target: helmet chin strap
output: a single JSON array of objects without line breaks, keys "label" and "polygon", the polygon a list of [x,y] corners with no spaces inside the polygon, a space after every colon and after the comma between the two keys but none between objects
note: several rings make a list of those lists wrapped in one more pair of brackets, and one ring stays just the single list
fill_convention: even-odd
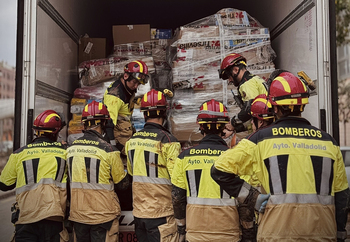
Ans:
[{"label": "helmet chin strap", "polygon": [[233,79],[233,83],[235,87],[238,87],[239,83],[238,79],[237,79],[239,74],[240,74],[241,71],[243,67],[241,64],[239,67],[239,72],[238,70],[237,74],[232,75],[232,70],[231,72],[231,73],[230,73]]},{"label": "helmet chin strap", "polygon": [[130,82],[133,78],[131,74],[129,72],[128,75],[129,75],[127,79],[125,79],[125,87],[130,94],[135,93],[136,93],[137,90],[132,90],[127,86],[127,82]]}]

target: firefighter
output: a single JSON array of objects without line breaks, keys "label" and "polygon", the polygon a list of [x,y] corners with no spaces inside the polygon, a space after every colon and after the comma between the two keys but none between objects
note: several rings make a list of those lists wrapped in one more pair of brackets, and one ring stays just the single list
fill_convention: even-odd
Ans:
[{"label": "firefighter", "polygon": [[162,125],[166,118],[168,104],[165,96],[162,92],[152,89],[142,97],[140,110],[144,113],[145,124],[143,129],[135,133],[131,139],[126,144],[125,148],[127,155],[127,168],[128,172],[133,178],[132,188],[133,192],[133,211],[135,226],[135,231],[138,241],[142,242],[171,241],[177,241],[178,237],[171,198],[171,185],[170,178],[175,161],[181,150],[181,145],[173,135],[166,129]]},{"label": "firefighter", "polygon": [[67,181],[66,148],[61,142],[57,142],[58,134],[65,124],[58,113],[52,110],[46,110],[37,116],[33,124],[34,134],[36,137],[31,143],[17,150],[11,155],[0,176],[0,190],[5,191],[16,188],[16,203],[14,206],[15,210],[12,216],[12,222],[15,223],[15,242],[40,241],[68,241],[69,237],[68,233],[63,224],[66,212],[67,191],[66,187]]},{"label": "firefighter", "polygon": [[[274,115],[272,110],[272,106],[270,102],[267,98],[265,94],[261,94],[256,97],[252,103],[251,107],[251,111],[252,119],[251,119],[253,130],[254,132],[259,129],[263,128],[271,124],[274,120]],[[240,204],[238,207],[238,211],[240,216],[240,220],[242,231],[242,241],[246,242],[251,241],[251,242],[256,241],[257,224],[256,223],[256,215],[253,208],[249,207],[244,204]],[[246,181],[260,192],[266,193],[260,183],[254,172],[253,175],[249,176],[242,175],[239,177]]]},{"label": "firefighter", "polygon": [[84,125],[84,135],[80,138],[74,141],[71,146],[67,149],[67,156],[69,172],[71,193],[70,210],[69,220],[73,222],[73,233],[77,242],[118,241],[119,224],[118,219],[121,211],[118,197],[115,190],[127,188],[129,181],[120,157],[120,152],[103,138],[106,123],[109,118],[109,114],[107,108],[100,102],[93,101],[85,106],[82,115],[82,121]]},{"label": "firefighter", "polygon": [[252,103],[251,107],[252,123],[253,130],[254,132],[260,128],[266,127],[267,126],[273,123],[274,119],[274,116],[271,103],[270,102],[267,98],[265,94],[261,94],[256,97]]},{"label": "firefighter", "polygon": [[[111,117],[111,121],[107,124],[107,134],[112,144],[116,146],[122,153],[122,155],[125,155],[124,147],[127,140],[131,137],[134,132],[134,129],[130,120],[133,112],[135,94],[139,85],[141,84],[145,85],[148,81],[149,77],[147,64],[140,60],[129,62],[124,68],[124,74],[111,84],[104,93],[103,102],[106,105]],[[113,132],[110,132],[112,126]]]},{"label": "firefighter", "polygon": [[197,119],[201,132],[204,136],[198,145],[183,151],[176,160],[171,179],[173,185],[172,194],[174,211],[179,233],[181,237],[180,241],[188,241],[192,242],[197,241],[240,241],[240,232],[239,217],[236,205],[236,200],[231,196],[222,190],[216,182],[210,177],[210,168],[219,156],[229,148],[221,136],[226,124],[230,121],[226,107],[221,102],[211,99],[201,105]]},{"label": "firefighter", "polygon": [[[348,212],[349,190],[342,155],[338,145],[331,135],[311,125],[308,120],[300,116],[308,102],[309,94],[306,84],[291,73],[283,72],[274,78],[270,85],[268,97],[278,120],[271,125],[256,132],[248,138],[243,140],[233,149],[221,155],[212,168],[211,173],[213,178],[224,190],[237,199],[239,203],[252,207],[261,212],[266,212],[260,217],[257,239],[261,241],[296,241],[300,240],[315,241],[344,241],[347,234],[345,228]],[[251,174],[253,169],[268,194],[261,194],[240,178],[240,174]]]},{"label": "firefighter", "polygon": [[232,132],[227,132],[226,137],[234,131],[237,133],[242,132],[248,130],[244,123],[251,119],[251,115],[250,110],[251,104],[255,97],[261,94],[267,94],[267,89],[266,82],[258,76],[252,74],[246,69],[247,65],[246,59],[241,54],[234,53],[227,55],[223,60],[219,72],[219,77],[224,80],[228,80],[230,84],[231,82],[237,88],[238,94],[236,100],[241,109],[237,116],[232,118],[230,124],[226,125],[226,129]]}]

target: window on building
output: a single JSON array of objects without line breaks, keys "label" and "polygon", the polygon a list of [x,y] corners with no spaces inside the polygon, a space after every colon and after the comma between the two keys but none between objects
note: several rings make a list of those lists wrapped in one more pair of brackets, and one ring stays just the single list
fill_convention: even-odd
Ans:
[{"label": "window on building", "polygon": [[337,50],[338,54],[337,52],[338,58],[339,59],[340,59],[344,58],[345,54],[345,46],[344,45],[337,48],[338,52]]}]

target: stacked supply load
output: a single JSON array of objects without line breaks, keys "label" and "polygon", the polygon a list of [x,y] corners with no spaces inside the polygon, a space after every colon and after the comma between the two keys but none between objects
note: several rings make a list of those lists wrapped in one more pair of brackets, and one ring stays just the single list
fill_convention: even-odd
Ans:
[{"label": "stacked supply load", "polygon": [[[82,135],[83,126],[80,121],[83,103],[88,104],[93,100],[102,102],[104,93],[111,83],[124,73],[124,69],[125,65],[134,60],[140,60],[146,63],[151,79],[152,80],[156,69],[155,66],[153,56],[158,57],[160,52],[152,49],[155,49],[148,43],[134,43],[115,46],[114,51],[108,58],[96,59],[88,60],[80,63],[79,68],[80,80],[81,88],[77,88],[74,93],[74,97],[71,102],[71,107],[72,119],[69,123],[69,133],[68,140],[72,142],[73,140]],[[135,104],[132,120],[136,130],[143,128],[144,122],[143,116],[140,115],[139,107]],[[139,85],[136,95],[136,100],[151,89],[152,81],[150,82],[145,85]]]},{"label": "stacked supply load", "polygon": [[247,69],[252,73],[260,76],[266,79],[274,69],[273,61],[275,57],[275,53],[271,47],[269,31],[265,28],[257,21],[244,11],[231,8],[227,8],[219,11],[218,13],[180,27],[172,46],[177,51],[173,51],[172,61],[172,65],[174,96],[175,105],[171,113],[171,129],[173,134],[181,141],[199,141],[202,137],[198,129],[198,124],[196,124],[196,118],[199,108],[203,102],[213,98],[224,103],[228,109],[231,118],[238,113],[239,109],[235,102],[231,91],[236,93],[236,89],[233,85],[228,86],[226,81],[219,79],[218,71],[222,60],[225,56],[231,53],[238,53],[244,56],[247,60]]},{"label": "stacked supply load", "polygon": [[151,56],[110,56],[112,57],[101,59],[96,59],[83,62],[79,65],[79,74],[82,85],[87,86],[93,86],[100,83],[110,81],[115,78],[115,77],[124,73],[124,69],[125,65],[132,61],[136,60],[140,60],[146,63],[149,69],[150,74],[155,71],[153,59]]},{"label": "stacked supply load", "polygon": [[[138,59],[143,60],[147,60],[147,58],[151,58],[153,63],[149,66],[149,62],[145,62],[149,68],[150,76],[150,80],[149,85],[144,86],[140,85],[136,94],[136,99],[140,98],[147,92],[152,88],[161,91],[165,89],[171,89],[172,81],[172,74],[170,65],[167,62],[167,49],[171,40],[168,38],[172,36],[169,33],[161,35],[162,31],[154,36],[156,38],[149,41],[134,43],[123,44],[115,45],[113,55],[112,53],[111,58],[124,58],[137,60]],[[134,110],[132,120],[134,126],[137,131],[143,128],[145,122],[143,115],[140,111],[140,108],[138,104],[136,104]]]},{"label": "stacked supply load", "polygon": [[[81,122],[82,113],[85,106],[94,100],[102,103],[105,91],[114,80],[109,81],[100,83],[93,86],[83,86],[75,90],[73,98],[71,100],[71,107],[70,111],[72,115],[72,119],[70,121],[68,125],[68,137],[67,141],[69,145],[76,139],[82,136],[83,125]],[[140,110],[136,103],[133,114],[132,121],[137,131],[143,128],[144,123],[144,119],[141,115]],[[143,95],[150,90],[150,86],[148,82],[148,84],[139,86],[138,91],[139,95]]]},{"label": "stacked supply load", "polygon": [[[171,39],[160,39],[163,36],[159,35],[156,35],[159,39],[153,39],[153,40],[136,43],[132,43],[115,45],[113,54],[110,56],[113,58],[120,58],[137,59],[144,60],[141,58],[151,57],[153,62],[151,66],[148,65],[149,63],[145,61],[148,66],[151,73],[151,87],[158,90],[167,89],[171,89],[172,77],[171,68],[167,61],[167,49],[169,46]],[[170,37],[167,34],[166,37]]]},{"label": "stacked supply load", "polygon": [[94,100],[99,101],[97,102],[102,102],[103,96],[106,89],[110,84],[112,82],[104,82],[106,83],[101,83],[94,86],[84,86],[75,90],[73,98],[71,100],[71,106],[70,111],[72,115],[72,119],[69,121],[68,128],[68,136],[67,141],[69,145],[76,139],[82,136],[83,125],[81,121],[82,113],[85,106]]}]

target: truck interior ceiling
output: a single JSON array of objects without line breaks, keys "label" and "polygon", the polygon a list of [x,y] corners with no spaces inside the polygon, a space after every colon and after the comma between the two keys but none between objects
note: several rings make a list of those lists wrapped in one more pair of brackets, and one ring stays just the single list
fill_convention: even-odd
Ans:
[{"label": "truck interior ceiling", "polygon": [[[218,1],[212,0],[194,1],[182,0],[170,1],[150,0],[146,1],[136,0],[73,0],[39,0],[43,2],[48,2],[62,14],[66,14],[66,16],[62,16],[80,36],[86,33],[91,37],[96,38],[107,38],[107,47],[112,51],[113,46],[112,25],[150,24],[150,28],[167,29],[175,30],[179,27],[214,14],[220,10],[226,8],[233,8],[245,11],[257,20],[264,26],[272,30],[279,22],[299,5],[311,6],[312,1],[292,0],[276,1],[262,0],[258,1],[254,0],[247,0],[243,1],[233,0],[222,0]],[[71,6],[67,13],[67,5]],[[78,19],[70,19],[75,16]],[[60,10],[65,9],[65,11]]]}]

